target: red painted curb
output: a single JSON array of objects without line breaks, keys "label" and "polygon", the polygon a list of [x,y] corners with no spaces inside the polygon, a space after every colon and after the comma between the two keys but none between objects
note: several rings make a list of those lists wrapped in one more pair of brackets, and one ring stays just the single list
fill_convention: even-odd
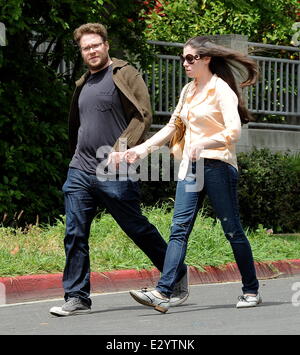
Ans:
[{"label": "red painted curb", "polygon": [[[46,274],[44,275],[32,275],[4,278],[0,278],[0,303],[13,303],[30,301],[58,297],[63,297],[62,278],[62,274]],[[123,291],[131,289],[138,289],[145,286],[154,287],[159,277],[159,272],[156,268],[151,270],[123,270],[99,273],[91,272],[91,278],[92,292],[97,293]],[[220,267],[206,266],[202,272],[194,267],[190,267],[190,284],[201,284],[240,281],[240,275],[236,263],[230,263]],[[264,279],[288,276],[300,274],[300,259],[294,259],[270,262],[255,262],[258,279]]]}]

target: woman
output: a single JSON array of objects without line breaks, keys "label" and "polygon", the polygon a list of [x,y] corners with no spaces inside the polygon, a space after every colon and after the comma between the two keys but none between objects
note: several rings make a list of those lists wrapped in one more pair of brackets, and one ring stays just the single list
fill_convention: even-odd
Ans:
[{"label": "woman", "polygon": [[[188,240],[198,212],[205,196],[207,194],[215,212],[222,225],[226,237],[231,245],[235,259],[242,277],[243,289],[243,295],[239,297],[237,308],[248,307],[254,307],[262,301],[258,291],[259,285],[257,280],[251,248],[240,223],[237,194],[238,175],[235,148],[235,144],[240,137],[241,129],[241,123],[248,122],[250,118],[250,114],[244,106],[236,85],[231,67],[246,69],[247,79],[242,83],[241,87],[252,85],[257,79],[257,69],[254,61],[238,52],[215,44],[205,37],[198,36],[188,40],[184,46],[183,53],[181,57],[187,76],[193,80],[183,88],[177,107],[168,124],[144,143],[129,150],[125,153],[125,158],[130,164],[147,155],[151,148],[162,146],[174,136],[178,138],[184,134],[184,146],[179,170],[173,219],[170,239],[165,259],[163,273],[154,291],[130,291],[131,296],[140,303],[150,306],[163,313],[167,312],[170,304],[169,299],[185,258]],[[190,188],[199,177],[197,164],[204,163],[204,181],[202,190]]]}]

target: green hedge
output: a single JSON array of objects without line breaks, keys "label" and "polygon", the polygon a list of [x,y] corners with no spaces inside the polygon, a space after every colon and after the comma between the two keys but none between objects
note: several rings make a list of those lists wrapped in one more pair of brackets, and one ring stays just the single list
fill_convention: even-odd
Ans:
[{"label": "green hedge", "polygon": [[261,150],[256,150],[249,154],[241,153],[238,158],[240,169],[240,186],[239,190],[240,208],[242,219],[245,225],[252,227],[256,227],[260,224],[267,228],[271,228],[276,232],[300,232],[300,155],[291,155],[279,153],[272,153],[266,149]]},{"label": "green hedge", "polygon": [[[1,98],[0,117],[0,222],[10,225],[18,225],[26,223],[35,223],[37,219],[41,221],[51,221],[63,211],[60,188],[67,171],[67,163],[69,158],[67,138],[67,108],[66,104],[69,100],[69,89],[61,80],[57,79],[56,73],[50,70],[38,60],[26,60],[22,58],[19,70],[12,81],[9,69],[0,68],[0,92]],[[6,47],[6,54],[8,57],[11,49]]]}]

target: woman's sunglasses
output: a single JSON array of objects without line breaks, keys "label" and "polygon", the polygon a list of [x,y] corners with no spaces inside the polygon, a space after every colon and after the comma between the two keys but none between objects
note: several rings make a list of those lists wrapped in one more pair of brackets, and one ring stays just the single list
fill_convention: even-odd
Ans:
[{"label": "woman's sunglasses", "polygon": [[187,54],[185,57],[182,55],[180,55],[180,59],[183,64],[186,60],[188,64],[194,64],[195,60],[197,60],[201,59],[201,56],[199,55],[195,55],[195,56],[191,54]]}]

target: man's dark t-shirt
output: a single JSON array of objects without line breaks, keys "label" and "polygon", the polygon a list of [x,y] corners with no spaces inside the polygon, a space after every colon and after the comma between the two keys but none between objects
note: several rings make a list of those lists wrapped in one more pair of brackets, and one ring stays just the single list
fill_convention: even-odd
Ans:
[{"label": "man's dark t-shirt", "polygon": [[96,168],[102,159],[96,158],[97,151],[100,147],[107,146],[113,147],[115,143],[127,126],[127,124],[118,91],[112,79],[112,67],[110,66],[96,73],[91,74],[81,91],[78,104],[79,105],[80,125],[78,132],[78,138],[76,150],[69,166],[73,168],[77,168],[91,174],[96,174]]}]

